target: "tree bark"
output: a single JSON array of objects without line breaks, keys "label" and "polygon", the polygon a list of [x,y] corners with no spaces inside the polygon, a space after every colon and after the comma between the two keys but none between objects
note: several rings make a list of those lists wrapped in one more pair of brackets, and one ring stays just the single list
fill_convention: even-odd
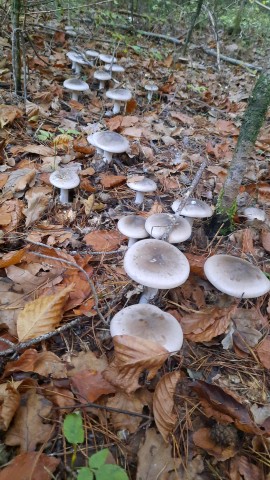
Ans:
[{"label": "tree bark", "polygon": [[270,68],[266,71],[261,73],[250,96],[248,105],[244,115],[237,144],[234,154],[223,189],[221,201],[221,213],[225,213],[232,208],[238,195],[240,186],[248,165],[248,160],[266,116],[268,108],[270,104]]},{"label": "tree bark", "polygon": [[190,42],[192,35],[196,22],[196,21],[200,14],[204,0],[198,0],[197,4],[196,11],[192,19],[192,22],[188,32],[187,35],[185,42],[183,53],[183,55],[185,55],[187,51],[187,48]]},{"label": "tree bark", "polygon": [[21,32],[20,31],[20,18],[21,4],[21,0],[13,0],[12,3],[12,62],[14,82],[14,86],[15,94],[20,95],[22,94],[21,67],[21,55],[20,36]]}]

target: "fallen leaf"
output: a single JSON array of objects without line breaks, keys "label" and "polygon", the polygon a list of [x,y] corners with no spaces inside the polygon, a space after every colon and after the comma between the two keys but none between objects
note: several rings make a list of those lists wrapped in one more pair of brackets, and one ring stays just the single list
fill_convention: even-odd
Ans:
[{"label": "fallen leaf", "polygon": [[266,230],[262,230],[261,235],[261,239],[263,247],[269,254],[270,252],[270,231]]},{"label": "fallen leaf", "polygon": [[174,410],[174,397],[176,386],[181,377],[181,373],[178,371],[165,374],[159,381],[155,389],[153,400],[153,409],[155,421],[157,427],[163,438],[165,442],[168,442],[168,436],[172,433],[176,423],[177,418],[177,414]]},{"label": "fallen leaf", "polygon": [[146,371],[148,372],[147,379],[151,380],[169,356],[169,352],[159,344],[142,338],[125,335],[114,336],[113,340],[115,352],[115,357],[107,369],[103,373],[104,378],[114,385],[127,393],[135,392],[140,386],[138,382],[141,374]]},{"label": "fallen leaf", "polygon": [[5,368],[4,373],[4,377],[13,372],[34,372],[45,377],[50,376],[53,378],[63,378],[67,377],[66,367],[59,357],[51,351],[38,352],[34,349],[27,349],[20,357],[19,359],[14,361],[8,362]]},{"label": "fallen leaf", "polygon": [[247,457],[244,456],[234,457],[230,463],[230,480],[265,480],[265,476],[262,469],[261,469],[256,465],[250,461]]},{"label": "fallen leaf", "polygon": [[10,149],[13,154],[23,153],[23,152],[35,154],[47,157],[48,156],[53,156],[55,153],[53,148],[43,145],[29,144],[25,146],[20,146],[20,145],[12,147]]},{"label": "fallen leaf", "polygon": [[6,125],[13,122],[16,118],[19,118],[23,116],[23,112],[20,109],[13,105],[5,105],[1,104],[0,107],[0,127],[1,129]]},{"label": "fallen leaf", "polygon": [[170,112],[170,116],[171,114],[172,118],[174,118],[180,121],[181,123],[189,125],[194,125],[195,121],[194,118],[183,113],[172,111],[174,112]]},{"label": "fallen leaf", "polygon": [[209,341],[225,332],[229,325],[231,320],[232,308],[224,308],[210,307],[197,313],[193,312],[189,314],[183,314],[180,318],[180,323],[183,330],[184,335],[186,339],[196,342],[204,342]]},{"label": "fallen leaf", "polygon": [[73,285],[70,285],[55,295],[44,296],[37,299],[26,304],[22,312],[19,313],[17,324],[18,337],[20,342],[39,336],[52,331],[55,327],[59,325],[63,315],[63,308],[69,293],[74,289]]},{"label": "fallen leaf", "polygon": [[70,381],[73,388],[73,392],[77,397],[79,402],[82,403],[95,402],[100,396],[115,393],[115,387],[106,380],[103,377],[101,372],[97,372],[93,370],[84,370],[77,373],[70,377]]},{"label": "fallen leaf", "polygon": [[123,184],[126,180],[126,176],[120,175],[116,175],[100,174],[101,181],[100,183],[106,188],[112,188]]},{"label": "fallen leaf", "polygon": [[46,210],[48,206],[49,202],[49,197],[40,192],[41,193],[36,193],[32,195],[32,196],[28,201],[28,205],[27,209],[24,210],[24,214],[26,217],[26,221],[25,223],[26,227],[27,227],[36,221],[39,220],[42,215]]},{"label": "fallen leaf", "polygon": [[104,252],[114,250],[118,248],[122,243],[125,238],[120,232],[113,230],[112,231],[108,230],[96,230],[86,235],[83,239],[87,245],[92,247],[94,251],[100,251]]},{"label": "fallen leaf", "polygon": [[224,461],[235,456],[238,450],[235,446],[226,446],[217,444],[211,437],[211,430],[208,428],[199,428],[192,436],[195,445],[207,451],[207,453],[213,456],[220,461]]},{"label": "fallen leaf", "polygon": [[[115,395],[107,400],[106,405],[111,408],[114,408],[125,411],[128,411],[141,414],[143,411],[144,406],[150,406],[152,403],[152,397],[149,391],[145,389],[139,389],[130,396],[123,392],[119,392]],[[116,431],[122,430],[126,430],[130,433],[135,433],[137,430],[143,418],[140,417],[129,415],[119,412],[108,412],[113,426]]]},{"label": "fallen leaf", "polygon": [[24,247],[24,248],[17,250],[8,252],[7,254],[3,255],[1,259],[0,260],[0,268],[4,268],[20,263],[24,256],[26,251],[27,251],[27,247]]},{"label": "fallen leaf", "polygon": [[71,357],[65,355],[63,359],[69,364],[68,375],[69,377],[73,376],[77,373],[86,370],[93,370],[99,372],[103,372],[108,365],[108,363],[105,355],[99,358],[91,351],[84,352],[82,351],[78,353],[74,352]]},{"label": "fallen leaf", "polygon": [[256,353],[259,359],[262,364],[266,369],[270,369],[270,336],[266,336],[258,346],[256,349]]},{"label": "fallen leaf", "polygon": [[9,480],[12,478],[16,478],[22,480],[50,480],[53,478],[52,474],[56,469],[60,462],[60,459],[50,456],[44,454],[39,452],[28,452],[15,456],[9,464],[0,472],[0,480]]},{"label": "fallen leaf", "polygon": [[219,133],[225,136],[228,135],[238,136],[239,132],[239,131],[235,126],[231,120],[226,120],[218,119],[215,125],[218,132]]},{"label": "fallen leaf", "polygon": [[0,385],[0,429],[6,431],[8,428],[20,404],[20,395],[17,389],[13,383],[6,383]]},{"label": "fallen leaf", "polygon": [[36,171],[34,169],[24,168],[23,169],[19,169],[12,172],[9,177],[3,189],[3,194],[6,194],[8,192],[16,192],[21,191],[25,189],[27,185],[31,184],[34,180],[36,175]]},{"label": "fallen leaf", "polygon": [[88,199],[83,199],[81,200],[84,206],[85,212],[86,215],[89,216],[93,208],[95,200],[95,198],[94,193],[87,198]]}]

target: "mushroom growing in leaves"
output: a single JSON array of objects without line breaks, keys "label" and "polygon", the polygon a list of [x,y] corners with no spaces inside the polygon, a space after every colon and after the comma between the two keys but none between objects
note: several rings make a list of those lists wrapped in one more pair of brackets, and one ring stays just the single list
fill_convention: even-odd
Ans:
[{"label": "mushroom growing in leaves", "polygon": [[111,99],[114,100],[113,113],[114,114],[118,114],[120,111],[121,102],[126,104],[127,100],[128,102],[132,97],[132,93],[127,89],[111,89],[106,92],[106,96]]},{"label": "mushroom growing in leaves", "polygon": [[102,70],[98,70],[94,72],[94,78],[98,80],[99,80],[99,90],[103,90],[105,87],[105,82],[109,80],[111,80],[111,74],[108,72]]},{"label": "mushroom growing in leaves", "polygon": [[122,153],[127,151],[129,147],[129,143],[127,139],[121,135],[117,133],[109,131],[103,132],[97,132],[94,137],[94,141],[97,147],[103,151],[103,158],[106,163],[111,163],[113,153]]},{"label": "mushroom growing in leaves", "polygon": [[120,66],[122,65],[114,64],[105,64],[104,69],[107,71],[109,71],[116,74],[119,73],[124,73],[125,71],[124,67]]},{"label": "mushroom growing in leaves", "polygon": [[191,235],[192,229],[190,224],[185,218],[181,217],[174,218],[174,215],[165,213],[157,213],[159,214],[154,214],[148,217],[145,223],[145,228],[149,235],[157,239],[161,239],[166,232],[171,228],[173,219],[175,219],[176,223],[171,231],[167,240],[170,243],[174,244],[178,243],[183,242],[188,239]]},{"label": "mushroom growing in leaves", "polygon": [[72,61],[72,69],[76,71],[74,72],[79,75],[81,72],[81,65],[86,65],[87,63],[80,54],[73,52],[68,52],[67,54],[68,58]]},{"label": "mushroom growing in leaves", "polygon": [[183,342],[183,334],[182,329],[178,321],[171,314],[164,312],[156,306],[148,304],[136,304],[125,308],[120,311],[112,318],[110,326],[111,337],[119,335],[126,335],[138,337],[153,341],[163,346],[168,351],[171,353],[177,352],[181,349]]},{"label": "mushroom growing in leaves", "polygon": [[60,169],[53,172],[50,176],[50,183],[54,186],[60,189],[60,203],[69,203],[69,190],[76,188],[80,183],[80,179],[78,175],[76,170],[71,168],[67,168],[65,169]]},{"label": "mushroom growing in leaves", "polygon": [[152,100],[153,94],[158,91],[158,86],[154,84],[146,84],[144,87],[147,92],[149,93],[147,93],[147,97],[149,104]]},{"label": "mushroom growing in leaves", "polygon": [[114,62],[116,62],[116,58],[114,56],[107,54],[100,54],[99,56],[99,60],[106,64],[116,63]]},{"label": "mushroom growing in leaves", "polygon": [[205,202],[201,200],[193,198],[188,198],[186,203],[182,210],[178,212],[178,209],[181,202],[181,198],[173,202],[172,207],[171,207],[173,211],[187,218],[191,225],[192,225],[194,217],[195,218],[205,218],[213,216],[213,212],[210,206]]},{"label": "mushroom growing in leaves", "polygon": [[145,239],[137,242],[128,249],[124,258],[124,268],[129,277],[138,283],[146,287],[140,299],[140,303],[146,303],[156,295],[159,289],[171,289],[183,284],[187,280],[190,270],[189,262],[182,252],[181,252],[174,246],[161,240],[151,239]]},{"label": "mushroom growing in leaves", "polygon": [[154,192],[157,188],[157,184],[152,180],[146,177],[140,176],[134,176],[127,180],[127,186],[132,189],[136,191],[135,204],[142,204],[144,200],[144,197],[145,193],[150,193]]},{"label": "mushroom growing in leaves", "polygon": [[85,53],[86,56],[90,57],[91,60],[90,61],[91,65],[93,65],[93,61],[97,59],[99,56],[99,52],[98,52],[94,50],[86,50]]},{"label": "mushroom growing in leaves", "polygon": [[248,207],[244,209],[244,216],[248,219],[246,220],[252,221],[256,220],[259,221],[264,222],[266,218],[266,216],[265,212],[261,209],[254,207]]},{"label": "mushroom growing in leaves", "polygon": [[270,282],[261,270],[247,261],[234,256],[224,254],[212,255],[207,259],[204,265],[204,271],[207,278],[217,289],[226,294],[238,298],[255,298],[265,294],[270,290]]},{"label": "mushroom growing in leaves", "polygon": [[79,96],[79,92],[81,92],[89,90],[89,85],[81,79],[72,78],[64,81],[63,86],[67,89],[71,91],[71,96],[72,100],[78,101]]},{"label": "mushroom growing in leaves", "polygon": [[104,153],[102,149],[98,147],[95,141],[95,139],[96,135],[100,132],[96,132],[92,134],[87,136],[87,140],[91,145],[95,147],[97,152],[99,155],[103,155],[103,153]]},{"label": "mushroom growing in leaves", "polygon": [[132,246],[137,240],[145,238],[149,236],[149,235],[145,228],[145,218],[140,216],[134,215],[129,215],[123,217],[119,219],[118,224],[118,228],[121,233],[129,238],[128,247]]}]

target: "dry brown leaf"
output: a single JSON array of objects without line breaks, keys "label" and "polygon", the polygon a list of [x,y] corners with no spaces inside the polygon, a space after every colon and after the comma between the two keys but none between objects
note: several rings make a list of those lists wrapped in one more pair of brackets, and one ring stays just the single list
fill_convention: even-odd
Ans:
[{"label": "dry brown leaf", "polygon": [[20,342],[39,336],[52,331],[57,326],[58,326],[62,318],[63,314],[64,305],[67,299],[68,294],[74,289],[73,283],[55,295],[41,297],[36,300],[27,303],[22,312],[19,313],[17,324],[18,337]]},{"label": "dry brown leaf", "polygon": [[81,201],[84,205],[85,213],[88,217],[92,211],[94,205],[95,199],[95,198],[94,194],[92,194],[86,199],[82,199]]},{"label": "dry brown leaf", "polygon": [[269,254],[270,252],[270,231],[266,230],[262,230],[261,235],[261,239],[263,247]]},{"label": "dry brown leaf", "polygon": [[[152,402],[152,397],[149,391],[145,389],[140,389],[131,395],[121,392],[116,393],[116,395],[112,397],[107,400],[106,405],[109,407],[141,414],[145,405],[151,406]],[[135,416],[129,415],[119,412],[108,412],[109,415],[114,428],[117,431],[122,430],[126,430],[130,433],[136,432],[142,420],[142,418]]]},{"label": "dry brown leaf", "polygon": [[48,206],[49,202],[49,197],[40,192],[38,194],[38,192],[34,194],[33,193],[32,197],[28,199],[28,207],[23,212],[26,217],[26,221],[25,223],[26,227],[27,227],[36,221],[39,220],[42,215],[46,210]]},{"label": "dry brown leaf", "polygon": [[240,456],[234,458],[230,463],[230,480],[265,480],[266,478],[263,472],[263,469],[259,468],[258,466],[251,462],[251,460],[244,456]]},{"label": "dry brown leaf", "polygon": [[267,336],[258,346],[256,349],[256,353],[259,359],[262,364],[266,369],[270,369],[270,336]]},{"label": "dry brown leaf", "polygon": [[53,477],[53,473],[56,469],[60,461],[61,460],[54,457],[48,456],[42,453],[38,452],[28,452],[16,456],[12,460],[0,473],[0,480],[10,480],[11,478],[23,480],[51,480]]},{"label": "dry brown leaf", "polygon": [[207,451],[207,453],[213,456],[220,461],[224,461],[235,456],[237,452],[236,447],[232,446],[227,446],[219,445],[212,439],[211,434],[211,430],[208,428],[199,428],[193,435],[193,441],[195,445]]},{"label": "dry brown leaf", "polygon": [[98,372],[104,371],[108,365],[108,363],[105,355],[99,358],[97,358],[95,354],[91,351],[81,352],[77,353],[73,352],[71,356],[67,354],[62,358],[67,362],[69,367],[68,370],[68,376],[70,377],[75,375],[75,374],[84,370],[94,370]]},{"label": "dry brown leaf", "polygon": [[122,335],[120,336],[115,336],[113,339],[115,350],[115,358],[109,366],[103,373],[104,378],[114,385],[128,393],[136,391],[140,386],[138,382],[140,376],[144,371],[148,371],[147,379],[151,380],[169,356],[169,352],[159,344],[145,339],[126,335]]},{"label": "dry brown leaf", "polygon": [[219,335],[223,334],[229,326],[231,320],[232,308],[219,308],[211,307],[197,313],[192,313],[183,315],[180,321],[181,326],[183,330],[185,338],[192,341],[197,342],[204,342],[209,341]]},{"label": "dry brown leaf", "polygon": [[[76,402],[73,394],[70,390],[70,388],[65,388],[56,384],[52,383],[42,388],[42,394],[48,399],[55,405],[61,408],[61,413],[68,413],[71,411],[70,407],[75,406]],[[68,386],[69,387],[69,383]]]},{"label": "dry brown leaf", "polygon": [[49,417],[52,407],[52,403],[44,397],[33,392],[22,395],[21,404],[16,413],[13,424],[7,433],[5,440],[6,445],[11,446],[20,446],[19,451],[21,452],[34,451],[38,444],[47,443],[53,432],[53,428],[51,425],[43,423],[43,419],[47,419]]},{"label": "dry brown leaf", "polygon": [[14,154],[23,153],[23,152],[35,154],[43,156],[53,156],[55,153],[53,148],[43,145],[29,144],[25,146],[20,146],[20,145],[13,147],[11,147],[11,152]]},{"label": "dry brown leaf", "polygon": [[94,251],[100,251],[104,252],[114,250],[118,248],[122,244],[125,237],[121,233],[117,231],[103,230],[96,230],[86,235],[83,239],[87,245],[92,247]]},{"label": "dry brown leaf", "polygon": [[20,402],[20,395],[16,387],[13,383],[6,383],[0,385],[0,429],[6,431],[19,406]]},{"label": "dry brown leaf", "polygon": [[153,409],[155,421],[157,427],[163,438],[166,443],[169,436],[173,431],[177,419],[177,415],[174,409],[174,397],[176,386],[181,377],[181,373],[178,371],[165,374],[159,381],[157,385],[154,393],[153,402]]},{"label": "dry brown leaf", "polygon": [[16,118],[19,118],[23,116],[23,112],[20,109],[13,105],[5,105],[1,104],[0,107],[0,127],[1,129],[6,125],[13,122]]},{"label": "dry brown leaf", "polygon": [[8,192],[19,192],[25,189],[27,185],[30,185],[35,180],[36,172],[34,169],[26,168],[21,168],[23,169],[18,169],[13,171],[10,175],[3,189],[3,194],[6,194]]},{"label": "dry brown leaf", "polygon": [[115,388],[113,385],[103,378],[102,373],[94,370],[84,370],[77,373],[70,377],[70,382],[73,388],[73,393],[77,396],[79,403],[95,402],[100,396],[115,393]]},{"label": "dry brown leaf", "polygon": [[[17,229],[22,218],[23,217],[22,212],[24,205],[24,204],[21,200],[15,199],[14,200],[6,201],[0,208],[0,219],[4,218],[5,220],[6,221],[8,217],[9,219],[8,224],[6,223],[5,224],[3,228],[4,232],[9,232]],[[1,224],[1,220],[0,220],[0,224]]]},{"label": "dry brown leaf", "polygon": [[170,114],[172,117],[173,118],[179,120],[181,123],[189,125],[194,125],[195,121],[193,117],[190,116],[183,113],[177,112],[170,112]]},{"label": "dry brown leaf", "polygon": [[5,368],[4,373],[4,377],[13,372],[34,372],[40,375],[45,376],[50,376],[53,378],[63,378],[67,377],[66,367],[59,357],[51,351],[38,352],[34,349],[27,349],[21,356],[18,360],[8,362]]},{"label": "dry brown leaf", "polygon": [[0,260],[0,268],[4,268],[20,263],[24,256],[26,252],[28,247],[25,247],[19,250],[11,251],[3,256]]},{"label": "dry brown leaf", "polygon": [[126,180],[126,176],[122,175],[116,175],[100,174],[101,181],[100,183],[106,188],[112,188],[123,184]]}]

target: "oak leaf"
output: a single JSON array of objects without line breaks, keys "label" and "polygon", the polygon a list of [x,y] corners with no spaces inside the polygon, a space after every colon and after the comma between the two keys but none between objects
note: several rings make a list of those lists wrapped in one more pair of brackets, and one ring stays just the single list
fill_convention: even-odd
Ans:
[{"label": "oak leaf", "polygon": [[176,371],[165,374],[158,383],[156,387],[153,399],[153,409],[155,421],[157,427],[163,438],[166,443],[169,436],[172,432],[174,428],[177,419],[177,415],[174,409],[174,396],[176,387],[181,377],[181,373],[179,371]]}]

